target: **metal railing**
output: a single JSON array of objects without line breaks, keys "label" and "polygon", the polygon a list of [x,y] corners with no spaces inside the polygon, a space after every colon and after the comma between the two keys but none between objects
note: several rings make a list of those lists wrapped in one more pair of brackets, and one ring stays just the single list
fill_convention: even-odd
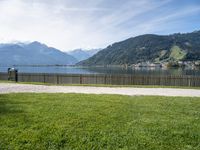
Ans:
[{"label": "metal railing", "polygon": [[[199,76],[195,76],[177,75],[179,76],[171,75],[157,75],[159,76],[151,75],[117,75],[97,74],[58,74],[38,73],[18,73],[18,81],[21,82],[41,82],[45,83],[62,84],[100,84],[121,85],[151,85],[172,86],[181,86],[196,87],[200,87],[200,78]],[[0,80],[8,80],[8,74],[6,73],[0,73]]]}]

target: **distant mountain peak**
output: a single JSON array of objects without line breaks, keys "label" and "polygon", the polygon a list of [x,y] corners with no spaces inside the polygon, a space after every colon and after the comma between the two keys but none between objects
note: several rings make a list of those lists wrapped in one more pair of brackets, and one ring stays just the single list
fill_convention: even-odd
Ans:
[{"label": "distant mountain peak", "polygon": [[93,49],[89,50],[79,49],[75,49],[75,50],[68,52],[68,53],[74,57],[79,61],[81,61],[89,58],[90,57],[91,57],[99,51],[102,49]]},{"label": "distant mountain peak", "polygon": [[32,44],[41,45],[41,43],[37,41],[34,41],[29,44]]},{"label": "distant mountain peak", "polygon": [[39,41],[34,41],[26,45],[30,45],[39,46],[48,47],[46,44],[38,42]]},{"label": "distant mountain peak", "polygon": [[196,30],[191,33],[200,33],[200,30]]},{"label": "distant mountain peak", "polygon": [[[3,65],[69,65],[74,64],[78,61],[75,58],[57,49],[50,47],[49,47],[46,45],[36,41],[30,43],[10,44],[0,44],[0,64]],[[16,57],[18,58],[20,59],[16,59]]]}]

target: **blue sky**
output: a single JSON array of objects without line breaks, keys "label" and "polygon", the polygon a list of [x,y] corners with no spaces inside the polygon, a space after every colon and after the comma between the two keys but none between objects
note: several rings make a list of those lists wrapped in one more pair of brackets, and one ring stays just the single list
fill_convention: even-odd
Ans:
[{"label": "blue sky", "polygon": [[84,48],[88,49],[93,48],[103,48],[115,42],[139,35],[151,33],[158,34],[168,34],[182,32],[191,32],[195,30],[200,30],[200,0],[0,0],[0,42],[26,41],[39,41],[60,49],[66,51],[78,48]]}]

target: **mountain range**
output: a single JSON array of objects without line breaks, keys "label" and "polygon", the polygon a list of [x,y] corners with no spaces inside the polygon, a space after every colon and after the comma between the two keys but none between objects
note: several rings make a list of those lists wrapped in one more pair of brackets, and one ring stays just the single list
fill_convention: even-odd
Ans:
[{"label": "mountain range", "polygon": [[69,52],[67,53],[69,54],[75,58],[79,61],[85,60],[89,58],[90,57],[91,57],[95,54],[101,50],[102,49],[95,49],[87,50],[81,49],[77,49]]},{"label": "mountain range", "polygon": [[68,52],[63,52],[57,49],[52,47],[48,47],[48,46],[39,42],[35,41],[36,42],[28,43],[14,43],[0,44],[0,65],[73,65],[79,62],[80,61],[87,59],[95,54],[99,51],[102,49],[94,49],[88,50],[78,49]]},{"label": "mountain range", "polygon": [[74,50],[67,53],[41,43],[36,41],[31,43],[20,43],[0,44],[0,65],[75,65],[73,64],[90,66],[103,65],[122,65],[127,64],[129,65],[143,62],[162,63],[168,62],[187,61],[191,61],[200,60],[200,31],[196,31],[191,33],[164,35],[159,35],[149,34],[143,35],[128,39],[124,41],[115,43],[102,50],[100,49],[93,49],[88,51],[81,49]]},{"label": "mountain range", "polygon": [[189,61],[200,60],[200,31],[194,31],[196,32],[188,33],[180,34],[180,33],[169,35],[159,35],[149,34],[143,35],[128,39],[124,41],[115,43],[102,50],[93,56],[86,60],[79,62],[78,65],[85,65],[89,66],[102,65],[120,65],[127,64],[129,65],[143,62],[147,62],[147,61],[155,63],[169,62],[180,61]]},{"label": "mountain range", "polygon": [[78,62],[74,57],[67,54],[57,49],[50,47],[47,46],[47,45],[39,43],[40,42],[34,42],[30,43],[18,43],[12,44],[14,43],[8,44],[0,44],[0,65],[69,65],[74,64]]}]

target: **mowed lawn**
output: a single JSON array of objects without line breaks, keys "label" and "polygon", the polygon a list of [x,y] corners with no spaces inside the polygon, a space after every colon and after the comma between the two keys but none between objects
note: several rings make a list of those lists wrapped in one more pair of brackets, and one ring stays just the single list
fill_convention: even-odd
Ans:
[{"label": "mowed lawn", "polygon": [[97,149],[111,149],[151,150],[200,150],[200,98],[186,98],[164,97],[150,97],[138,96],[134,97],[114,95],[95,95],[73,94],[8,94],[6,95],[0,95],[0,149],[28,149],[35,150],[52,149],[64,149],[68,150],[73,149],[88,150]]}]

